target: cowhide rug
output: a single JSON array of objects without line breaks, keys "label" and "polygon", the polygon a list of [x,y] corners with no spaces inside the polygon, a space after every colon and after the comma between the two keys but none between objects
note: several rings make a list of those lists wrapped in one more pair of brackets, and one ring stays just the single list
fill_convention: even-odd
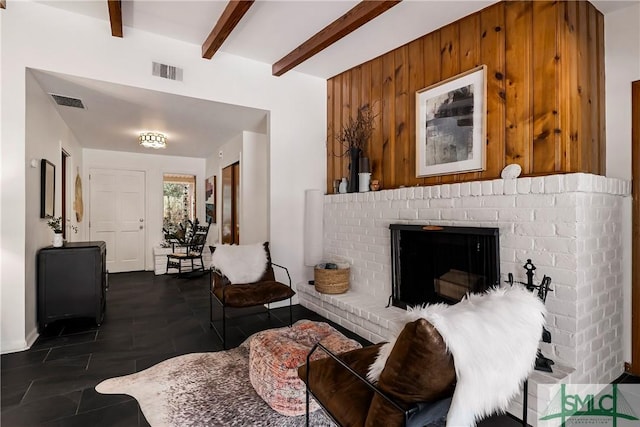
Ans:
[{"label": "cowhide rug", "polygon": [[[204,353],[193,353],[169,359],[140,372],[125,376],[108,379],[95,386],[96,391],[103,394],[126,394],[136,398],[148,422],[152,427],[225,426],[304,426],[306,416],[286,417],[270,408],[254,390],[249,379],[249,339],[238,347],[227,351]],[[311,413],[311,424],[315,426],[334,426],[320,410]]]}]

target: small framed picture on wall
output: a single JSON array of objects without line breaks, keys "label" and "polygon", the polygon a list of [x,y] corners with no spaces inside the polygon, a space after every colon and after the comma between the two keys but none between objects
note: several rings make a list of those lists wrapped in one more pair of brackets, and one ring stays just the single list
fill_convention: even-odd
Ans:
[{"label": "small framed picture on wall", "polygon": [[216,175],[210,177],[205,180],[205,201],[206,221],[209,223],[216,224]]},{"label": "small framed picture on wall", "polygon": [[40,217],[42,218],[53,217],[55,213],[54,211],[55,207],[55,165],[47,160],[42,158],[41,163],[41,204]]}]

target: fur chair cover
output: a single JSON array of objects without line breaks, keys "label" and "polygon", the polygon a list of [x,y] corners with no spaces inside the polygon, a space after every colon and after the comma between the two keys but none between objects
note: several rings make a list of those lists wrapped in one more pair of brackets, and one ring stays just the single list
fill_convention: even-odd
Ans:
[{"label": "fur chair cover", "polygon": [[217,269],[234,284],[239,284],[252,283],[258,281],[263,275],[267,266],[267,255],[263,243],[246,245],[227,245],[229,244],[216,245],[211,260],[211,266]]},{"label": "fur chair cover", "polygon": [[[454,359],[457,382],[447,420],[447,427],[475,426],[477,421],[496,412],[505,412],[510,401],[521,391],[522,384],[533,369],[546,313],[544,305],[537,296],[519,284],[510,287],[493,289],[483,294],[471,294],[455,305],[436,304],[408,309],[405,319],[407,323],[422,318],[426,319],[439,331]],[[381,347],[378,358],[369,368],[368,379],[376,382],[395,343],[395,339]]]}]

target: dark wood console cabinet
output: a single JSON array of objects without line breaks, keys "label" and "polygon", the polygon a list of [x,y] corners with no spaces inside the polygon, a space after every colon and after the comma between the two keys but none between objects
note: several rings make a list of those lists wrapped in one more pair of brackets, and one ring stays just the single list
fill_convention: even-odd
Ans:
[{"label": "dark wood console cabinet", "polygon": [[102,241],[66,243],[63,247],[45,247],[38,252],[38,325],[40,330],[44,329],[48,324],[56,320],[83,317],[94,318],[98,326],[102,322],[106,305],[106,293],[108,282],[106,267],[106,244]]}]

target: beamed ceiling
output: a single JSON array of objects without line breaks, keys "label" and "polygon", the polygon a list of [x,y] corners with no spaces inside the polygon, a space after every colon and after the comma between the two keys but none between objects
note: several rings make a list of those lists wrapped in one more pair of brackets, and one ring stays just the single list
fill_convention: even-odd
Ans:
[{"label": "beamed ceiling", "polygon": [[[460,18],[475,12],[495,2],[492,0],[239,0],[35,0],[40,3],[90,17],[108,21],[111,36],[125,39],[134,31],[145,31],[201,46],[201,58],[210,59],[221,51],[272,65],[272,75],[281,76],[292,70],[323,78],[328,78],[382,54]],[[20,0],[1,0],[10,2]]]},{"label": "beamed ceiling", "polygon": [[[272,64],[272,75],[280,76],[312,57],[399,4],[403,0],[364,0],[356,3],[345,12],[329,23],[306,40],[298,40],[299,44],[284,56]],[[202,43],[202,58],[211,59],[224,43],[241,21],[245,15],[254,4],[254,0],[229,0],[226,4],[221,14],[213,26],[208,36]],[[122,4],[121,0],[107,0],[109,8],[109,18],[111,22],[111,34],[115,37],[123,37]],[[490,1],[474,0],[476,1],[449,1],[449,7],[453,10],[459,10],[457,18],[460,18],[494,2]],[[622,6],[628,2],[622,1],[600,1],[600,7],[605,12],[610,9]],[[437,13],[423,15],[426,29],[432,30],[436,28],[429,25],[429,22],[437,22]],[[443,7],[442,2],[425,0],[415,1],[407,3],[422,3],[431,4],[434,9]],[[302,2],[307,4],[311,10],[319,6],[316,2]],[[271,28],[270,31],[279,31],[281,28]],[[355,2],[342,1],[343,5]],[[472,7],[462,4],[471,3]]]},{"label": "beamed ceiling", "polygon": [[[200,45],[203,58],[210,59],[220,51],[271,64],[273,76],[280,76],[293,70],[323,78],[329,78],[492,4],[495,0],[233,0],[36,0],[41,3],[109,21],[111,36],[125,38],[131,29],[141,30]],[[618,9],[637,1],[593,0],[593,4],[604,13]],[[0,0],[0,7],[7,7],[6,3],[20,0]]]},{"label": "beamed ceiling", "polygon": [[[272,66],[272,75],[280,76],[323,50],[401,2],[401,0],[367,0],[358,3],[291,51]],[[221,13],[210,33],[202,45],[202,58],[211,59],[254,4],[254,0],[229,0]],[[113,37],[123,37],[123,28],[122,5],[121,0],[107,0],[112,33]]]},{"label": "beamed ceiling", "polygon": [[[317,0],[34,0],[39,3],[95,19],[98,26],[104,25],[105,37],[122,37],[125,41],[134,31],[144,31],[200,46],[202,58],[214,59],[223,52],[272,65],[272,74],[279,77],[294,71],[326,79],[383,54],[450,23],[493,4],[496,0],[395,0],[391,1]],[[80,98],[91,107],[80,111],[56,106],[64,120],[81,141],[90,148],[124,151],[139,151],[129,140],[135,139],[135,129],[146,128],[168,132],[170,139],[169,147],[158,154],[203,157],[216,152],[215,145],[245,129],[264,133],[267,111],[209,102],[199,102],[183,97],[154,100],[154,109],[148,108],[149,98],[160,95],[104,83],[34,70],[34,75],[45,92]],[[194,105],[211,117],[225,117],[224,122],[192,123],[180,117]],[[640,0],[623,1],[593,0],[593,4],[604,14],[636,3]],[[0,9],[10,9],[12,2],[22,0],[0,0]],[[212,145],[207,135],[218,135],[218,141]],[[109,130],[98,128],[101,122],[109,122]],[[87,135],[104,135],[104,141]]]}]

